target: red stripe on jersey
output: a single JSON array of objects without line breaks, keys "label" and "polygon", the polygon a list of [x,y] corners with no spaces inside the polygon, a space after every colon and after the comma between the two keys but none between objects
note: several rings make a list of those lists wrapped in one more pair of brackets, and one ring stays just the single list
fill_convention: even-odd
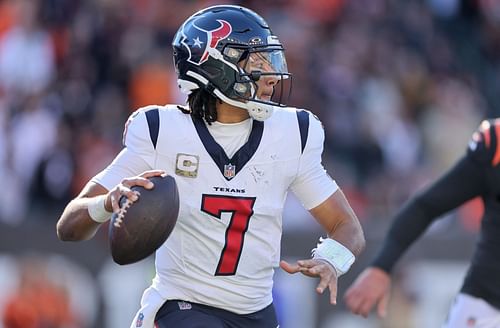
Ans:
[{"label": "red stripe on jersey", "polygon": [[489,149],[490,145],[490,139],[491,141],[490,133],[491,133],[490,129],[490,125],[489,121],[484,121],[481,123],[480,130],[481,134],[484,136],[485,144],[486,148]]},{"label": "red stripe on jersey", "polygon": [[497,141],[495,153],[494,157],[492,161],[492,165],[495,166],[499,164],[500,162],[500,140],[498,140],[498,136],[500,136],[500,124],[497,123],[499,123],[496,119],[495,124],[495,132],[497,137]]}]

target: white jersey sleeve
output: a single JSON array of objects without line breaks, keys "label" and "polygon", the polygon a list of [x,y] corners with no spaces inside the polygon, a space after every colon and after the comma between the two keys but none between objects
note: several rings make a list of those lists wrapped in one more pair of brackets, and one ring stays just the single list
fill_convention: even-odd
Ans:
[{"label": "white jersey sleeve", "polygon": [[325,137],[322,125],[318,118],[309,112],[309,125],[307,133],[307,140],[302,154],[300,160],[299,167],[299,171],[290,188],[307,210],[309,210],[319,205],[335,192],[338,188],[336,182],[328,175],[321,162],[321,158],[323,150],[323,145]]},{"label": "white jersey sleeve", "polygon": [[145,113],[150,107],[146,107],[135,112],[130,116],[125,125],[123,138],[124,148],[114,160],[111,164],[107,166],[104,170],[97,174],[92,180],[109,190],[116,186],[123,178],[135,176],[143,172],[153,168],[156,160],[156,153],[155,148],[151,139],[151,128]]}]

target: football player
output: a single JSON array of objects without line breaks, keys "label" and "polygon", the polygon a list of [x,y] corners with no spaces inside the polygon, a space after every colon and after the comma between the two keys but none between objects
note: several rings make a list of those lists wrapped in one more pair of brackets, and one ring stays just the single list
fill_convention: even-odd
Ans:
[{"label": "football player", "polygon": [[376,305],[378,316],[385,317],[391,282],[390,274],[394,265],[406,250],[429,226],[436,218],[478,196],[482,198],[485,209],[476,250],[461,289],[450,311],[444,327],[452,328],[481,327],[500,327],[500,253],[499,249],[500,223],[500,138],[500,119],[483,121],[472,137],[467,152],[451,169],[425,190],[413,197],[396,213],[382,249],[369,267],[362,272],[346,293],[345,301],[352,312],[366,317]]},{"label": "football player", "polygon": [[[174,61],[180,89],[188,95],[188,106],[148,106],[133,113],[127,123],[124,135],[124,148],[111,164],[91,180],[77,198],[68,204],[57,225],[58,236],[63,240],[79,240],[90,238],[101,223],[109,219],[111,212],[119,210],[118,199],[123,195],[135,202],[140,196],[129,189],[136,184],[151,189],[152,183],[146,178],[165,173],[175,177],[178,186],[181,205],[177,224],[169,238],[156,252],[156,275],[150,288],[145,291],[138,311],[131,327],[237,327],[274,328],[278,326],[272,299],[273,271],[279,265],[287,272],[319,277],[318,292],[329,289],[331,303],[336,304],[337,278],[347,271],[364,246],[364,236],[359,222],[342,192],[320,163],[325,135],[320,121],[308,111],[287,107],[284,103],[291,80],[285,60],[283,46],[262,18],[252,11],[242,7],[223,5],[201,10],[187,19],[178,31],[173,41]],[[319,241],[312,258],[290,263],[279,261],[283,206],[289,189],[295,193],[324,229],[328,237]]]}]

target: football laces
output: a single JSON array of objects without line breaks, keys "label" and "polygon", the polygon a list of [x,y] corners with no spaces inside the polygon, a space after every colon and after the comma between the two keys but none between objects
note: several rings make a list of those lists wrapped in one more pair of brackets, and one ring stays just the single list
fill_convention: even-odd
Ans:
[{"label": "football laces", "polygon": [[122,223],[123,223],[123,219],[125,215],[132,204],[133,202],[129,199],[127,198],[125,202],[118,212],[117,215],[117,216],[113,224],[114,224],[115,227],[120,228]]}]

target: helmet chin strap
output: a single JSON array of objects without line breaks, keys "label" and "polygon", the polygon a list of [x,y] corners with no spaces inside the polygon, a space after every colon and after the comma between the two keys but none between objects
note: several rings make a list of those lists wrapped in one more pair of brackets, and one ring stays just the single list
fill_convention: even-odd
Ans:
[{"label": "helmet chin strap", "polygon": [[263,121],[269,118],[273,114],[274,110],[274,106],[272,105],[260,103],[249,101],[246,103],[244,103],[228,98],[217,89],[214,89],[214,93],[223,101],[233,106],[241,108],[246,109],[249,114],[251,118],[259,121]]},{"label": "helmet chin strap", "polygon": [[[212,91],[218,98],[230,105],[244,109],[248,112],[251,118],[259,121],[263,121],[271,117],[274,111],[274,106],[269,104],[265,104],[251,101],[245,103],[231,99],[226,96],[219,90],[216,88]],[[192,71],[189,71],[185,74],[199,81],[205,85],[209,85],[209,80],[199,74]],[[189,83],[189,87],[187,87],[186,81],[178,79],[178,85],[181,86],[181,91],[188,89],[190,91],[195,90],[192,88],[194,84]]]}]

